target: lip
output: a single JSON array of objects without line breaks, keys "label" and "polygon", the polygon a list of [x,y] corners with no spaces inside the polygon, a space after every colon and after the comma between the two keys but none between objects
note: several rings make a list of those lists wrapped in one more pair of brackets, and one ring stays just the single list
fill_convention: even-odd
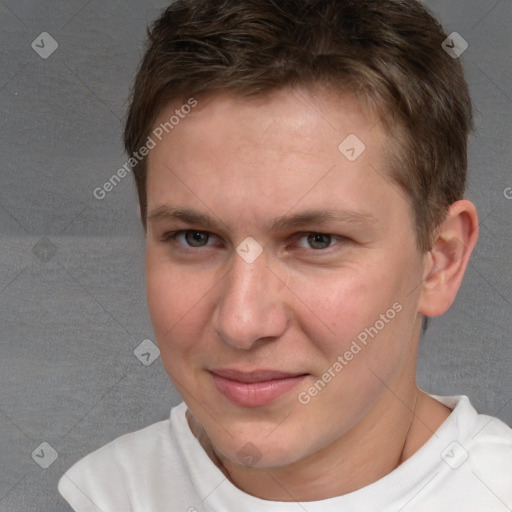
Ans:
[{"label": "lip", "polygon": [[220,392],[230,401],[236,405],[242,407],[261,407],[273,403],[280,397],[289,391],[305,379],[308,374],[296,374],[273,370],[257,370],[246,372],[229,369],[214,369],[210,371],[217,389]]}]

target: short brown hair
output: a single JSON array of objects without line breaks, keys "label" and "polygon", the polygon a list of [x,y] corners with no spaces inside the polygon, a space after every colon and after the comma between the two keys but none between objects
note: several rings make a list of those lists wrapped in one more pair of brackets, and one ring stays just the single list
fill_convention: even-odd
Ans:
[{"label": "short brown hair", "polygon": [[[443,220],[449,205],[463,197],[466,179],[468,135],[472,128],[472,110],[470,97],[460,61],[444,51],[442,44],[447,37],[439,22],[416,0],[175,0],[163,13],[148,32],[148,45],[135,80],[124,133],[125,150],[131,155],[143,146],[159,114],[170,102],[220,91],[249,96],[260,95],[285,87],[324,85],[341,92],[351,92],[385,119],[391,141],[397,148],[390,166],[390,178],[402,187],[414,211],[418,247],[423,251],[430,249],[432,232]],[[147,213],[146,188],[146,158],[132,167],[136,182],[144,227]]]}]

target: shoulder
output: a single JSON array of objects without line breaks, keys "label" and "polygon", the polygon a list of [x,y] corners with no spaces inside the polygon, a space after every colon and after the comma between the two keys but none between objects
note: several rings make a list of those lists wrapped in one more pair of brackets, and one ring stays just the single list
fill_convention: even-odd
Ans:
[{"label": "shoulder", "polygon": [[503,448],[512,447],[512,428],[504,422],[496,417],[478,413],[469,400],[467,396],[461,395],[452,397],[435,397],[443,399],[443,403],[453,408],[452,419],[456,426],[456,430],[459,438],[471,446],[487,445],[490,449],[494,444]]},{"label": "shoulder", "polygon": [[154,455],[159,453],[163,450],[169,450],[169,440],[170,420],[164,420],[148,426],[140,430],[122,435],[109,443],[89,454],[76,463],[73,468],[85,470],[86,468],[94,466],[97,469],[107,468],[132,467],[135,471],[140,465],[140,463],[149,459],[154,460]]},{"label": "shoulder", "polygon": [[[446,484],[447,496],[458,497],[457,502],[467,503],[470,510],[483,510],[485,504],[488,510],[497,510],[503,502],[512,505],[512,429],[498,418],[478,413],[470,403],[466,395],[457,397],[441,397],[446,405],[455,405],[453,412],[446,423],[446,427],[451,425],[452,429],[442,428],[436,433],[441,444],[438,444],[442,461],[438,474],[441,480]],[[489,507],[496,499],[495,508]],[[450,399],[455,403],[449,404]]]},{"label": "shoulder", "polygon": [[[79,460],[61,478],[57,487],[60,493],[77,512],[133,510],[159,510],[157,502],[166,501],[173,504],[176,500],[176,492],[183,492],[186,484],[183,467],[172,432],[171,420],[167,419],[156,423],[137,431],[123,435]],[[175,408],[180,412],[186,406],[182,403]],[[146,508],[151,502],[155,502],[151,508]]]},{"label": "shoulder", "polygon": [[467,440],[468,460],[476,476],[481,475],[484,479],[487,475],[493,481],[507,490],[509,499],[512,500],[512,428],[498,418],[482,414],[477,414],[477,418],[471,438]]}]

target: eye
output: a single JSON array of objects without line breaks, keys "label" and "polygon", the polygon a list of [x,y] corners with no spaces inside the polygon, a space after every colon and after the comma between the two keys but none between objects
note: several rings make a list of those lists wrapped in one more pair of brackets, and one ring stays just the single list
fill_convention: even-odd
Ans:
[{"label": "eye", "polygon": [[[298,246],[304,248],[311,248],[315,250],[319,250],[328,248],[335,244],[332,242],[336,242],[336,238],[331,235],[327,234],[319,233],[309,233],[299,238]],[[300,241],[305,240],[305,243]]]},{"label": "eye", "polygon": [[210,239],[210,234],[204,231],[190,230],[185,231],[180,231],[166,235],[166,240],[173,239],[182,245],[196,248],[201,247],[207,246]]}]

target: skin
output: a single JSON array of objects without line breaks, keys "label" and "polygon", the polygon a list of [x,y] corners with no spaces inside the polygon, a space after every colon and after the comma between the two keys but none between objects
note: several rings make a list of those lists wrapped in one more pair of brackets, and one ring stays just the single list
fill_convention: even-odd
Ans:
[{"label": "skin", "polygon": [[[200,100],[198,106],[149,153],[147,178],[148,208],[146,243],[146,273],[149,310],[164,367],[189,408],[189,425],[210,456],[236,486],[254,496],[275,501],[314,501],[350,493],[383,477],[416,452],[448,416],[451,411],[418,388],[415,373],[422,314],[434,317],[445,312],[454,300],[477,236],[477,214],[471,202],[463,200],[452,205],[444,224],[436,230],[432,250],[422,255],[417,248],[412,210],[403,192],[385,174],[383,151],[388,139],[379,121],[364,113],[352,96],[305,89],[285,89],[258,99],[244,99],[220,92]],[[309,374],[304,381],[269,405],[253,408],[234,405],[214,386],[211,368],[266,369]],[[403,308],[306,406],[298,401],[299,392],[307,391],[350,346],[352,341],[398,301]],[[275,219],[311,210],[363,212],[364,217],[308,223],[271,231]],[[355,134],[367,147],[352,163],[337,148],[349,134]],[[212,217],[213,225],[173,218],[165,208],[189,208]],[[235,250],[250,235],[264,250],[253,263],[246,263]],[[192,246],[181,230],[208,232],[209,239],[199,234],[202,246]],[[173,104],[163,111],[155,126],[169,118],[177,106]],[[312,247],[308,233],[331,234],[323,237]],[[249,450],[252,460],[239,457]]]}]

